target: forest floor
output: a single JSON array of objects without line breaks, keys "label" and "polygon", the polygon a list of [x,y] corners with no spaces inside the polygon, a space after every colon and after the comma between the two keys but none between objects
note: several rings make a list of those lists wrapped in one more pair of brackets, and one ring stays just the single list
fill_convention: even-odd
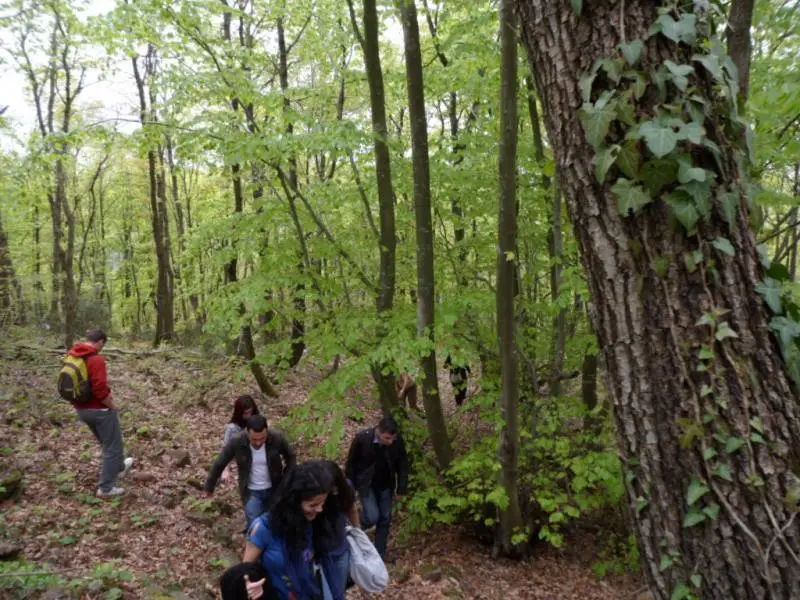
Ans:
[{"label": "forest floor", "polygon": [[[221,482],[212,501],[206,500],[198,489],[219,446],[234,396],[252,391],[251,381],[234,368],[199,355],[108,355],[110,383],[119,405],[127,454],[134,457],[136,466],[124,484],[127,494],[115,501],[100,501],[94,496],[101,459],[98,446],[86,427],[77,421],[71,406],[56,398],[54,381],[59,365],[58,354],[25,350],[7,345],[0,350],[0,471],[18,467],[24,477],[21,496],[0,504],[0,555],[7,544],[20,553],[15,562],[0,562],[0,598],[24,597],[21,588],[48,587],[47,600],[67,599],[78,588],[82,599],[139,598],[209,600],[216,597],[216,581],[225,567],[241,557],[243,517],[234,482]],[[572,533],[563,552],[540,543],[526,561],[491,560],[491,549],[478,543],[466,530],[453,526],[422,533],[394,537],[390,544],[392,584],[379,599],[437,599],[634,600],[641,584],[633,575],[598,578],[592,568],[598,557],[602,534]],[[314,368],[302,364],[280,384],[281,398],[260,403],[272,423],[280,423],[294,406],[305,401],[309,390],[321,377]],[[445,377],[441,379],[448,419],[465,418],[455,410]],[[378,414],[377,405],[364,395],[358,400],[369,424]],[[341,459],[352,434],[365,423],[346,422]],[[17,580],[7,571],[22,568],[36,570],[37,576]],[[312,444],[319,448],[324,440],[300,441],[297,446],[302,459]],[[347,597],[364,600],[369,596],[354,590]],[[402,528],[402,513],[394,529]]]}]

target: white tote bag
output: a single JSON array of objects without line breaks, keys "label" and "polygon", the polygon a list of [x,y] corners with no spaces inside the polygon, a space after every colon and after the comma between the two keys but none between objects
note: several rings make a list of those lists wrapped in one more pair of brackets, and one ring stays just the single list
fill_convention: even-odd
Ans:
[{"label": "white tote bag", "polygon": [[350,576],[359,588],[371,593],[382,593],[389,584],[389,575],[385,565],[374,545],[364,531],[358,528],[348,526],[346,532],[347,539],[350,551]]}]

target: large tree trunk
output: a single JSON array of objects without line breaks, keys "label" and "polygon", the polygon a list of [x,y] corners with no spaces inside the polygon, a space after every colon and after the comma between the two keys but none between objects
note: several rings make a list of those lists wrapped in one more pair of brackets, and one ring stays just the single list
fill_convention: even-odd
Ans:
[{"label": "large tree trunk", "polygon": [[501,120],[501,136],[499,148],[499,203],[496,306],[501,376],[501,402],[504,425],[500,438],[499,459],[502,466],[501,480],[508,497],[508,505],[500,514],[499,552],[505,555],[516,554],[519,545],[513,543],[513,537],[523,525],[518,490],[519,427],[518,410],[518,357],[516,337],[515,283],[517,267],[517,183],[516,160],[518,135],[517,102],[517,36],[511,0],[502,0],[500,10],[500,33],[502,52],[501,96],[500,100]]},{"label": "large tree trunk", "polygon": [[427,120],[424,97],[423,75],[417,12],[414,0],[399,0],[403,27],[412,147],[417,252],[418,318],[418,337],[429,339],[432,348],[422,359],[423,379],[422,383],[423,401],[429,431],[440,468],[446,469],[452,460],[452,449],[447,432],[438,386],[436,355],[434,345],[435,284],[434,277],[434,252],[427,126]]},{"label": "large tree trunk", "polygon": [[[712,197],[705,217],[690,236],[679,226],[665,201],[657,197],[633,216],[622,216],[612,187],[623,178],[615,166],[601,186],[595,177],[594,152],[582,128],[580,78],[597,59],[615,57],[618,43],[645,38],[659,12],[652,1],[629,0],[624,4],[601,1],[585,2],[579,17],[568,0],[517,0],[524,43],[529,51],[545,110],[547,129],[555,151],[561,185],[569,207],[595,307],[594,322],[607,374],[632,517],[650,589],[656,598],[685,597],[692,589],[699,598],[724,599],[800,598],[800,522],[796,521],[796,479],[792,473],[800,461],[800,411],[763,301],[755,290],[764,276],[739,185],[740,175],[733,146],[719,124],[731,127],[733,107],[714,94],[710,76],[698,62],[690,86],[706,102],[705,135],[720,148],[720,168],[713,159],[701,163],[735,194],[732,207]],[[644,43],[643,65],[649,72],[668,60],[681,65],[692,55],[658,33]],[[663,107],[659,91],[651,84],[637,104],[633,117],[645,121]],[[616,89],[602,73],[595,82],[592,101],[605,89]],[[715,330],[698,323],[710,314],[728,326]],[[735,257],[720,249],[719,237],[731,241]],[[684,142],[678,151],[693,150],[702,158],[704,148]],[[667,97],[683,106],[670,82]],[[636,151],[645,154],[644,143]]]},{"label": "large tree trunk", "polygon": [[[380,256],[379,289],[376,301],[379,323],[378,339],[384,338],[387,330],[382,321],[392,310],[396,284],[396,236],[394,191],[392,182],[391,161],[389,149],[384,87],[379,44],[379,25],[375,0],[363,0],[363,37],[358,26],[352,0],[348,0],[352,25],[363,51],[369,88],[377,188],[379,207],[379,252]],[[390,412],[397,404],[395,392],[394,375],[382,372],[384,365],[373,365],[372,374],[378,388],[383,412]]]}]

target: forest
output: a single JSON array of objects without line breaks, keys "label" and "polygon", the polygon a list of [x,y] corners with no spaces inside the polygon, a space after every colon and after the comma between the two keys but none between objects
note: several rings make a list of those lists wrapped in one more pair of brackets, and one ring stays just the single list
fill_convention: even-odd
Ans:
[{"label": "forest", "polygon": [[[208,500],[198,492],[217,451],[234,397],[248,392],[303,456],[343,460],[354,433],[390,413],[399,419],[412,464],[410,491],[395,508],[388,598],[742,600],[800,599],[800,289],[797,285],[800,202],[800,3],[793,0],[65,0],[0,0],[0,598],[216,598],[219,574],[241,556],[240,504],[232,485]],[[138,461],[131,496],[104,503],[91,495],[100,454],[54,386],[63,354],[94,327],[109,332],[106,358],[127,448]],[[419,406],[405,406],[395,390],[403,373],[418,383]],[[456,402],[448,371],[469,368],[466,402]]]}]

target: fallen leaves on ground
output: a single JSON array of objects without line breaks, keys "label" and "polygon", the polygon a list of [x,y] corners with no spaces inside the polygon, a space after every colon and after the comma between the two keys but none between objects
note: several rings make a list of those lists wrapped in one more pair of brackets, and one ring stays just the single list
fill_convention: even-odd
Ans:
[{"label": "fallen leaves on ground", "polygon": [[[200,490],[210,463],[219,449],[234,397],[254,390],[243,369],[224,365],[212,367],[207,359],[166,355],[138,357],[131,355],[108,357],[111,388],[119,405],[127,454],[135,458],[135,468],[123,483],[127,495],[116,501],[100,501],[94,496],[101,459],[98,445],[86,427],[77,420],[71,407],[56,397],[54,383],[59,364],[57,356],[18,355],[0,367],[0,406],[3,411],[0,449],[24,471],[24,493],[19,501],[3,504],[3,529],[21,546],[23,558],[61,572],[66,577],[97,577],[96,567],[107,563],[106,576],[124,590],[125,598],[154,598],[157,590],[182,591],[197,600],[213,598],[220,573],[242,555],[244,519],[234,481],[220,482],[213,500],[206,499]],[[637,581],[619,578],[599,580],[591,570],[591,563],[541,545],[531,558],[521,562],[491,559],[491,551],[455,527],[410,536],[406,546],[392,542],[391,585],[379,599],[454,599],[614,600],[634,597]],[[277,422],[304,401],[321,376],[311,366],[302,365],[280,385],[280,399],[262,399],[259,403],[271,422]],[[455,409],[445,374],[440,381],[448,417],[474,421],[476,416]],[[346,420],[342,457],[349,439],[365,423]],[[361,399],[368,424],[378,414],[377,405]],[[354,589],[347,597],[362,600],[370,595]],[[118,575],[127,570],[133,576],[129,582]],[[305,439],[302,447],[325,442]]]}]

